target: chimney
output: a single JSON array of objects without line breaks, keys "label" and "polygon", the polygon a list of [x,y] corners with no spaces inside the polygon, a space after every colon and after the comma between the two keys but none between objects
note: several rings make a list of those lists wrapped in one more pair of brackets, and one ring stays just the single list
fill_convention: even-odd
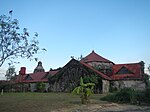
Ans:
[{"label": "chimney", "polygon": [[26,67],[21,67],[20,72],[21,75],[25,75],[26,73]]}]

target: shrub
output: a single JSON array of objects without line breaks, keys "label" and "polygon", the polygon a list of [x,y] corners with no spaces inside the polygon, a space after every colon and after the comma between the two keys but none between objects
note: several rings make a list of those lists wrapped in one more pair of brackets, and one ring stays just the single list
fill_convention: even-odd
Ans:
[{"label": "shrub", "polygon": [[101,98],[101,100],[113,102],[117,102],[115,97],[116,93],[112,93],[114,94],[110,94],[106,96]]},{"label": "shrub", "polygon": [[141,103],[148,103],[146,104],[150,103],[150,99],[149,94],[150,94],[150,90],[148,91],[149,90],[143,91],[135,91],[134,89],[130,88],[124,88],[119,91],[115,93],[112,93],[100,99],[103,100],[112,102],[125,103],[129,103],[141,105]]},{"label": "shrub", "polygon": [[109,95],[102,98],[102,100],[110,101],[114,102],[125,103],[129,103],[134,102],[134,96],[135,92],[134,89],[130,88],[124,88],[119,91],[115,93],[111,94],[109,94]]},{"label": "shrub", "polygon": [[45,86],[45,83],[41,82],[38,82],[36,86],[37,86],[37,91],[40,92],[44,92],[46,84]]},{"label": "shrub", "polygon": [[127,103],[133,102],[134,98],[134,93],[135,93],[134,89],[130,88],[124,88],[122,89],[118,92],[116,94],[116,99],[118,102]]},{"label": "shrub", "polygon": [[114,88],[111,86],[110,85],[109,92],[116,92],[117,90],[117,88],[115,86]]}]

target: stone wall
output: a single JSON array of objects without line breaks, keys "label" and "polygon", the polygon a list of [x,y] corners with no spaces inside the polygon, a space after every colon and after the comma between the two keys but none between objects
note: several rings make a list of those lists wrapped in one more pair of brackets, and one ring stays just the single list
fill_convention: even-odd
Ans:
[{"label": "stone wall", "polygon": [[88,65],[92,66],[97,70],[109,76],[112,74],[112,69],[113,63],[97,62],[89,62],[86,64],[90,64]]},{"label": "stone wall", "polygon": [[37,91],[36,90],[36,83],[30,83],[30,88],[31,92]]},{"label": "stone wall", "polygon": [[49,83],[45,83],[45,89],[48,93],[49,89],[49,86],[50,88]]},{"label": "stone wall", "polygon": [[107,80],[102,80],[102,93],[108,93],[109,92],[110,82]]},{"label": "stone wall", "polygon": [[92,66],[107,66],[105,67],[109,66],[110,67],[114,64],[110,63],[100,62],[88,62],[87,64],[91,65]]},{"label": "stone wall", "polygon": [[140,80],[120,80],[118,81],[111,81],[111,86],[112,88],[117,90],[125,87],[131,87],[135,89],[136,90],[145,90],[145,85],[144,81]]}]

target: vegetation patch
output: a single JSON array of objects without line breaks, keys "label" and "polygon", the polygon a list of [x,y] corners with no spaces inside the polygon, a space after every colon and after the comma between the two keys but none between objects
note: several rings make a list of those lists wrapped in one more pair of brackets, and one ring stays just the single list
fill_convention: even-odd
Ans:
[{"label": "vegetation patch", "polygon": [[83,79],[81,76],[80,81],[80,86],[76,87],[72,92],[74,94],[80,95],[81,101],[82,104],[86,104],[89,103],[89,96],[93,94],[93,90],[95,85],[94,83],[85,83],[84,84]]},{"label": "vegetation patch", "polygon": [[142,103],[150,103],[150,99],[147,91],[136,91],[132,88],[124,88],[119,91],[114,93],[112,93],[102,98],[101,99],[101,100],[120,103],[125,103],[138,104],[140,105]]},{"label": "vegetation patch", "polygon": [[[37,93],[39,92],[33,93],[5,93],[4,91],[4,95],[1,95],[0,98],[0,112],[53,112],[51,111],[60,112],[66,112],[67,109],[68,111],[69,112],[70,112],[70,110],[78,108],[81,106],[82,106],[80,100],[80,99],[77,95],[73,95],[69,93]],[[99,100],[99,98],[105,96],[100,94],[99,94],[95,94],[90,97],[92,105],[94,103],[99,104],[103,102]]]}]

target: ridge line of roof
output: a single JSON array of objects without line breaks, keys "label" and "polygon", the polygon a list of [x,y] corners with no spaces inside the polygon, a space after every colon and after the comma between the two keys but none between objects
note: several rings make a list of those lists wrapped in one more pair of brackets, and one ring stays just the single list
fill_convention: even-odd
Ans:
[{"label": "ridge line of roof", "polygon": [[130,63],[118,64],[113,65],[113,66],[122,65],[132,65],[139,64],[140,66],[140,63],[138,62],[136,63]]}]

